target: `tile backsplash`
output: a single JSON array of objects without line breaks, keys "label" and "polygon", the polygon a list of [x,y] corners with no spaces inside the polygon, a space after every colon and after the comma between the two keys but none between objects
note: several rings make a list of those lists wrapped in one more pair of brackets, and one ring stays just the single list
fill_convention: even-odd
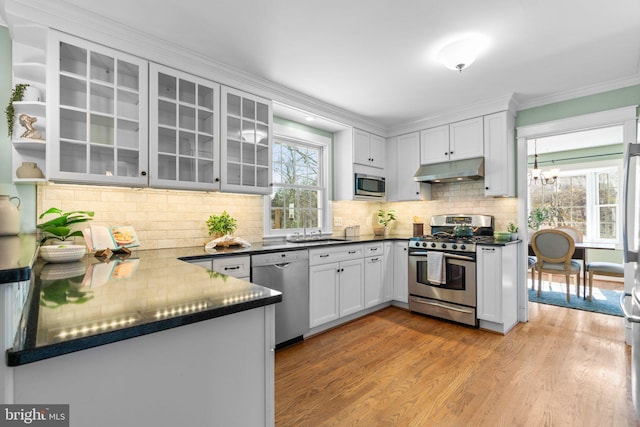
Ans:
[{"label": "tile backsplash", "polygon": [[[168,190],[145,188],[129,188],[63,184],[44,184],[37,187],[37,214],[51,207],[60,207],[63,211],[78,210],[95,210],[93,223],[101,225],[131,225],[136,229],[141,245],[140,249],[156,249],[199,246],[205,244],[213,238],[208,235],[206,221],[210,215],[221,213],[224,209],[239,222],[235,235],[252,242],[263,241],[263,196],[212,192]],[[360,235],[372,234],[377,221],[376,214],[379,208],[396,210],[398,220],[390,226],[390,233],[411,236],[413,229],[413,217],[417,216],[425,223],[424,232],[429,233],[428,221],[432,215],[445,213],[488,214],[495,216],[496,229],[505,230],[508,222],[517,222],[517,198],[485,198],[483,181],[441,184],[435,184],[432,188],[433,200],[427,201],[382,203],[378,202],[342,201],[332,203],[333,218],[342,218],[342,225],[332,227],[333,234],[344,235],[345,226],[360,225]]]}]

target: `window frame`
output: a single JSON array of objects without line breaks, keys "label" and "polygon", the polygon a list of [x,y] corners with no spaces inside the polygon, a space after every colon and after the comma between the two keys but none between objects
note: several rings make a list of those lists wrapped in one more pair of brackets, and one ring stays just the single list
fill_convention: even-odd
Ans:
[{"label": "window frame", "polygon": [[[274,145],[276,140],[282,140],[287,142],[298,143],[302,145],[317,147],[321,148],[320,159],[319,182],[322,184],[317,187],[322,189],[323,198],[317,202],[322,212],[322,227],[320,227],[322,234],[331,234],[332,230],[331,220],[332,216],[331,207],[331,201],[332,177],[330,173],[331,169],[332,149],[332,139],[300,128],[296,128],[278,123],[274,123],[272,140]],[[263,211],[264,211],[263,234],[263,239],[266,241],[270,239],[279,239],[298,232],[302,233],[304,228],[290,229],[271,229],[271,209],[270,202],[273,188],[270,193],[264,196]],[[273,170],[270,179],[272,179],[271,188],[275,186],[273,179]]]}]

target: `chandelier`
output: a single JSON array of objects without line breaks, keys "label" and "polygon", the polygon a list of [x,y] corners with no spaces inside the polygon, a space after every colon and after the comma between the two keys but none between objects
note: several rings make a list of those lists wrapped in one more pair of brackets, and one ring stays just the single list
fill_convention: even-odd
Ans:
[{"label": "chandelier", "polygon": [[550,170],[551,177],[544,176],[545,175],[538,165],[537,144],[537,140],[534,140],[534,166],[529,175],[529,184],[535,185],[538,181],[543,185],[553,184],[556,183],[559,173],[559,169],[554,169]]}]

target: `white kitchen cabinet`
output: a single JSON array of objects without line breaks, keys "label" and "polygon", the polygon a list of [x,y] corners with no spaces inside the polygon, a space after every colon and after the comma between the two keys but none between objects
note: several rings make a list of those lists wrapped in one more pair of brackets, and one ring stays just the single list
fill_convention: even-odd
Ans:
[{"label": "white kitchen cabinet", "polygon": [[353,129],[353,153],[354,163],[375,167],[383,169],[385,166],[385,141],[382,137],[357,129]]},{"label": "white kitchen cabinet", "polygon": [[420,136],[420,160],[421,164],[430,164],[479,157],[484,156],[483,131],[483,116],[462,121],[421,131]]},{"label": "white kitchen cabinet", "polygon": [[150,138],[149,181],[151,186],[183,189],[220,190],[219,134],[219,94],[220,88],[218,84],[185,73],[152,63],[150,67]]},{"label": "white kitchen cabinet", "polygon": [[387,197],[387,201],[410,201],[431,200],[431,184],[427,183],[416,182],[413,178],[420,165],[420,132],[415,132],[409,134],[401,135],[388,141],[387,151],[388,155],[387,170],[387,181],[392,189]]},{"label": "white kitchen cabinet", "polygon": [[232,256],[214,257],[212,260],[212,270],[214,271],[245,280],[250,280],[251,272],[251,263],[249,255],[242,255],[240,256]]},{"label": "white kitchen cabinet", "polygon": [[477,316],[481,327],[497,332],[506,333],[517,323],[518,304],[517,299],[517,278],[519,243],[502,246],[482,245],[477,245]]},{"label": "white kitchen cabinet", "polygon": [[516,197],[515,154],[515,143],[514,134],[515,118],[512,112],[508,111],[504,111],[490,115],[484,117],[484,140],[485,174],[484,178],[485,184],[485,196],[491,196],[498,197],[503,196],[512,197]]},{"label": "white kitchen cabinet", "polygon": [[364,309],[364,270],[363,249],[362,245],[348,245],[344,246],[311,249],[309,250],[310,322],[310,327],[312,328]]},{"label": "white kitchen cabinet", "polygon": [[394,256],[393,283],[393,300],[405,303],[408,303],[408,241],[394,241]]},{"label": "white kitchen cabinet", "polygon": [[49,63],[52,69],[49,101],[55,116],[48,120],[48,177],[57,180],[106,184],[142,186],[148,185],[147,169],[148,165],[148,63],[141,59],[80,39],[54,32],[49,39]]},{"label": "white kitchen cabinet", "polygon": [[355,196],[354,191],[355,173],[359,173],[377,176],[385,177],[385,162],[386,148],[385,139],[354,128],[349,128],[334,133],[333,159],[334,169],[334,189],[333,200],[375,200],[384,201],[384,199],[367,196]]},{"label": "white kitchen cabinet", "polygon": [[364,306],[367,308],[377,305],[385,301],[385,289],[384,284],[385,274],[385,263],[384,244],[381,242],[371,244],[365,244],[364,275]]},{"label": "white kitchen cabinet", "polygon": [[[50,137],[47,127],[46,101],[47,97],[46,84],[46,61],[47,29],[36,25],[15,25],[12,32],[13,88],[18,84],[25,84],[29,85],[22,101],[13,102],[14,112],[14,125],[12,131],[12,177],[14,182],[19,183],[44,181],[46,178],[17,178],[16,171],[24,163],[35,164],[46,177],[46,156],[47,138]],[[32,126],[41,134],[39,138],[28,139],[22,137],[26,129],[20,125],[19,117],[23,114],[33,117],[37,120]],[[40,97],[33,97],[28,94],[39,93]]]},{"label": "white kitchen cabinet", "polygon": [[355,313],[364,309],[364,259],[353,259],[355,260],[344,261],[339,264],[340,271],[338,276],[339,280],[339,292],[340,296],[339,300],[340,314],[340,318]]},{"label": "white kitchen cabinet", "polygon": [[394,242],[390,241],[385,241],[384,244],[383,269],[383,300],[386,302],[393,300],[394,288]]},{"label": "white kitchen cabinet", "polygon": [[221,87],[221,97],[221,190],[240,193],[267,194],[271,193],[271,150],[272,128],[272,101],[228,87]]}]

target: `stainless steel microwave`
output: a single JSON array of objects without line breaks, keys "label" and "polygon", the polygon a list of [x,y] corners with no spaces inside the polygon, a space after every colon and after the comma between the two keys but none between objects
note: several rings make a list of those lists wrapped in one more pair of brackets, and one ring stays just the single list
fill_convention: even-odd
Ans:
[{"label": "stainless steel microwave", "polygon": [[385,177],[359,173],[355,173],[355,196],[362,196],[380,198],[385,198]]}]

